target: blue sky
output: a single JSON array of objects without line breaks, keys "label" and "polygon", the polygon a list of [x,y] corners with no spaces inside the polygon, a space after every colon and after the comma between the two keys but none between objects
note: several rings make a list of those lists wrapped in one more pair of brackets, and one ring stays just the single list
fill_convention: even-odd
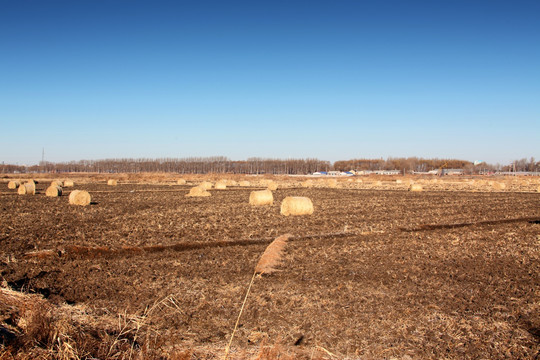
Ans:
[{"label": "blue sky", "polygon": [[249,157],[294,158],[314,157],[332,161],[355,158],[405,157],[409,156],[451,158],[505,163],[522,157],[540,157],[540,1],[401,1],[135,1],[89,1],[0,0],[0,161],[29,165],[39,162],[44,147],[46,160],[56,162],[85,159],[156,157],[223,156],[241,160]]}]

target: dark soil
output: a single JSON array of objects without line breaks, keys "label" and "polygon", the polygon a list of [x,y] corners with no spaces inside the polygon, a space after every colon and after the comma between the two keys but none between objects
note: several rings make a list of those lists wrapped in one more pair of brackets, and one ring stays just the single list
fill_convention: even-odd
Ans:
[{"label": "dark soil", "polygon": [[[93,204],[86,207],[68,205],[69,188],[60,199],[44,197],[45,184],[38,184],[39,195],[24,197],[4,190],[0,195],[0,272],[2,280],[13,289],[43,294],[50,302],[83,305],[95,313],[140,314],[154,305],[149,324],[160,336],[152,346],[164,348],[182,345],[194,348],[211,344],[222,349],[229,338],[255,266],[264,249],[275,237],[289,232],[293,235],[278,273],[256,278],[233,344],[234,349],[257,347],[264,341],[304,349],[323,347],[340,358],[470,358],[479,359],[538,358],[540,337],[540,193],[423,192],[341,189],[285,189],[274,192],[274,206],[252,207],[248,203],[250,189],[211,190],[211,198],[186,198],[189,187],[125,184],[113,188],[92,183],[74,188],[89,190]],[[311,197],[316,210],[312,216],[286,217],[279,214],[281,199],[290,195]],[[165,298],[168,306],[154,306]]]}]

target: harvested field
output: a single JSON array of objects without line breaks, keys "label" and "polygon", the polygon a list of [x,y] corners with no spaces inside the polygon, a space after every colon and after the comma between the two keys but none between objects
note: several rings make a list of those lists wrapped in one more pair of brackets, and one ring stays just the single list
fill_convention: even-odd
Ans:
[{"label": "harvested field", "polygon": [[[119,183],[114,189],[104,183],[76,180],[73,190],[85,190],[92,194],[92,204],[84,207],[68,205],[69,190],[54,199],[44,195],[49,182],[39,182],[36,196],[17,196],[17,190],[0,191],[0,272],[4,287],[42,296],[50,307],[64,314],[78,313],[77,320],[88,334],[102,334],[93,343],[117,339],[125,347],[100,346],[73,349],[100,358],[121,357],[110,351],[138,354],[145,358],[213,359],[222,357],[255,267],[264,250],[277,236],[292,233],[277,272],[255,279],[230,351],[231,359],[275,358],[278,351],[283,358],[320,359],[397,359],[538,358],[540,348],[540,194],[535,183],[525,190],[511,183],[502,191],[495,191],[488,185],[481,189],[467,182],[423,184],[423,192],[408,192],[408,183],[384,182],[371,188],[369,183],[348,182],[350,187],[302,187],[302,178],[293,186],[280,186],[274,193],[273,205],[253,207],[248,202],[253,187],[228,186],[225,190],[210,190],[211,198],[185,197],[192,185],[178,185],[173,178],[170,184]],[[316,210],[311,216],[280,216],[280,204],[286,196],[310,197]],[[8,343],[27,330],[11,320],[18,308],[0,303],[1,342]],[[44,358],[55,358],[43,339],[41,354],[37,344],[30,350]],[[0,352],[31,351],[14,340],[11,349],[0,347]]]}]

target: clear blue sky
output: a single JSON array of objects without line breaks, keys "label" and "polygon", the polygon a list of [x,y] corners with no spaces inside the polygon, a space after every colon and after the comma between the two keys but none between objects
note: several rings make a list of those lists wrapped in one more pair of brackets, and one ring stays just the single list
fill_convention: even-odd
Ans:
[{"label": "clear blue sky", "polygon": [[0,163],[38,164],[44,147],[46,160],[53,161],[131,157],[179,157],[223,155],[237,160],[252,157],[294,158],[315,157],[324,160],[412,156],[468,159],[504,163],[521,157],[540,157],[540,1],[455,0],[403,1],[330,1],[238,1],[0,0]]}]

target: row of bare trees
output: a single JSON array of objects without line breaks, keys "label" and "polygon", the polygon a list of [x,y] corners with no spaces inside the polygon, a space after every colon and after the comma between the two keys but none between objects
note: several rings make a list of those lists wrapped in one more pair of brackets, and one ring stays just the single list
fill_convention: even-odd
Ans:
[{"label": "row of bare trees", "polygon": [[340,160],[332,164],[328,161],[313,159],[273,159],[252,157],[245,160],[231,160],[225,157],[217,156],[215,157],[164,158],[155,159],[145,158],[130,159],[126,158],[117,159],[87,160],[54,163],[50,162],[42,162],[38,165],[26,166],[2,164],[0,168],[1,173],[70,172],[123,173],[158,172],[170,172],[183,174],[192,173],[202,174],[207,173],[264,174],[286,175],[297,174],[307,174],[319,171],[380,170],[399,170],[404,173],[419,172],[441,169],[464,169],[466,174],[470,174],[489,171],[512,171],[519,172],[523,171],[536,172],[540,171],[540,162],[536,162],[534,158],[516,160],[506,166],[485,164],[475,165],[469,161],[456,159],[425,159],[416,157],[377,159],[362,159]]},{"label": "row of bare trees", "polygon": [[28,167],[11,165],[3,165],[2,173],[25,172],[82,172],[115,173],[164,172],[171,172],[183,174],[195,173],[199,174],[212,173],[257,174],[274,174],[278,175],[289,174],[307,174],[319,171],[327,171],[331,169],[331,162],[314,159],[277,159],[255,158],[239,161],[217,156],[217,157],[166,158],[152,159],[147,158],[129,159],[84,160],[58,163],[42,162],[38,165]]},{"label": "row of bare trees", "polygon": [[425,159],[416,157],[402,158],[394,158],[390,157],[387,159],[357,159],[338,161],[334,162],[334,169],[338,171],[358,170],[370,170],[374,171],[379,170],[400,170],[406,172],[422,172],[444,168],[463,169],[472,164],[470,161],[454,159]]}]

